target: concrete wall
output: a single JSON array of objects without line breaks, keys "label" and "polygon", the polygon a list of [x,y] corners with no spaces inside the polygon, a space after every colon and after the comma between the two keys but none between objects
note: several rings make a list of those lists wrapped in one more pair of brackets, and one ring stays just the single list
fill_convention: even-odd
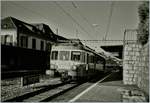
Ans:
[{"label": "concrete wall", "polygon": [[123,68],[123,80],[124,84],[135,85],[136,85],[147,93],[149,92],[149,45],[147,44],[143,46],[139,45],[141,44],[133,43],[127,43],[129,44],[125,44],[124,51]]}]

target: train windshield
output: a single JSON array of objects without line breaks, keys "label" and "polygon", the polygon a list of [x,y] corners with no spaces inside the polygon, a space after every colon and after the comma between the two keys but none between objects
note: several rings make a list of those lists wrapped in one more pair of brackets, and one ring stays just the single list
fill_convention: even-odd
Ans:
[{"label": "train windshield", "polygon": [[59,56],[60,60],[69,60],[69,51],[60,51],[60,52]]},{"label": "train windshield", "polygon": [[51,59],[53,60],[57,60],[58,58],[58,51],[52,51]]},{"label": "train windshield", "polygon": [[80,61],[81,57],[81,52],[77,51],[72,51],[71,56],[71,60],[76,61]]}]

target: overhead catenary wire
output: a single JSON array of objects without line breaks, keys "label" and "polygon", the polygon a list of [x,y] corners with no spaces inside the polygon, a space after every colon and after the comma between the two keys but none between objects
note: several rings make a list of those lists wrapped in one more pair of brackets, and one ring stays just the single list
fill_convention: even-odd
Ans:
[{"label": "overhead catenary wire", "polygon": [[35,11],[31,9],[25,7],[19,4],[15,3],[12,1],[9,3],[11,4],[19,8],[19,7],[23,8],[23,9],[28,11],[43,18],[46,20],[48,19],[48,18],[38,12]]},{"label": "overhead catenary wire", "polygon": [[73,20],[73,22],[75,22],[84,32],[88,34],[88,36],[92,37],[92,38],[94,37],[90,35],[90,33],[85,30],[83,26],[82,28],[82,25],[79,23],[78,22],[75,18],[74,20],[74,17],[69,13],[60,5],[55,1],[53,1],[65,14]]},{"label": "overhead catenary wire", "polygon": [[110,27],[112,16],[114,4],[113,0],[111,3],[110,11],[110,15],[108,17],[108,23],[106,28],[106,32],[104,40],[108,39],[107,38],[107,37]]},{"label": "overhead catenary wire", "polygon": [[[40,16],[47,20],[48,18],[39,13],[34,11],[19,4],[17,4],[12,1],[10,3],[15,6],[20,7],[30,12],[35,14],[36,15]],[[104,41],[104,40],[96,40],[92,39],[94,40],[82,40],[80,41],[91,42],[99,42]],[[77,22],[76,21],[69,13],[66,12],[67,15],[69,16],[70,15],[70,18],[71,16],[74,21],[75,22],[82,28],[83,28],[83,31],[86,32],[88,32],[84,30],[84,28]],[[123,40],[107,40],[105,39],[105,41],[119,41],[121,42]],[[112,4],[111,9],[113,5],[114,4]],[[79,32],[77,31],[76,31],[77,33]],[[90,35],[89,32],[88,34]],[[61,9],[63,10],[65,9]],[[110,11],[112,12],[112,10]],[[112,13],[110,14],[112,15]],[[58,4],[58,3],[57,2],[57,4]],[[64,12],[65,12],[66,11],[64,11]],[[85,18],[85,20],[86,20],[86,19]],[[131,39],[131,41],[132,41],[132,40]]]},{"label": "overhead catenary wire", "polygon": [[72,0],[72,4],[75,9],[78,10],[78,14],[82,17],[85,22],[86,20],[86,22],[89,26],[90,27],[94,30],[95,33],[95,31],[94,26],[92,26],[86,17],[82,15],[78,9],[78,7]]},{"label": "overhead catenary wire", "polygon": [[[49,18],[47,17],[46,17],[38,12],[34,11],[31,9],[25,7],[19,4],[15,3],[12,1],[11,0],[10,4],[16,6],[16,7],[20,7],[24,9],[25,10],[29,11],[31,13],[39,16],[45,19],[46,20]],[[82,26],[81,30],[83,28]],[[57,29],[58,29],[58,28],[57,27]],[[84,31],[85,31],[85,30],[84,29]],[[87,32],[86,31],[86,33],[87,33]]]}]

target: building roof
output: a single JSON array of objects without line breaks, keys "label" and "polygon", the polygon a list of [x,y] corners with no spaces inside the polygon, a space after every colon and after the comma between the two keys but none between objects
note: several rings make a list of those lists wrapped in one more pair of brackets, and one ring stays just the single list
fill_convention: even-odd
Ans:
[{"label": "building roof", "polygon": [[43,39],[55,42],[60,39],[64,40],[65,39],[66,41],[66,38],[59,36],[53,33],[53,32],[48,25],[42,23],[36,24],[30,24],[17,19],[13,17],[8,17],[3,19],[2,18],[2,22],[1,25],[2,29],[17,29],[18,31],[19,32],[27,35],[32,36],[38,37]]},{"label": "building roof", "polygon": [[11,18],[12,17],[8,17],[1,20],[1,29],[16,29],[16,27]]}]

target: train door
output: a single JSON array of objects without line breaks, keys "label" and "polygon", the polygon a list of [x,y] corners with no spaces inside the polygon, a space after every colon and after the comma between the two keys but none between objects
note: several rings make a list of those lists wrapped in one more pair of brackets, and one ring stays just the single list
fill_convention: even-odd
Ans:
[{"label": "train door", "polygon": [[94,67],[94,73],[96,73],[96,61],[97,63],[96,58],[98,56],[94,55],[93,57],[94,61],[93,59]]},{"label": "train door", "polygon": [[87,52],[86,57],[86,70],[88,71],[89,58],[89,54]]}]

